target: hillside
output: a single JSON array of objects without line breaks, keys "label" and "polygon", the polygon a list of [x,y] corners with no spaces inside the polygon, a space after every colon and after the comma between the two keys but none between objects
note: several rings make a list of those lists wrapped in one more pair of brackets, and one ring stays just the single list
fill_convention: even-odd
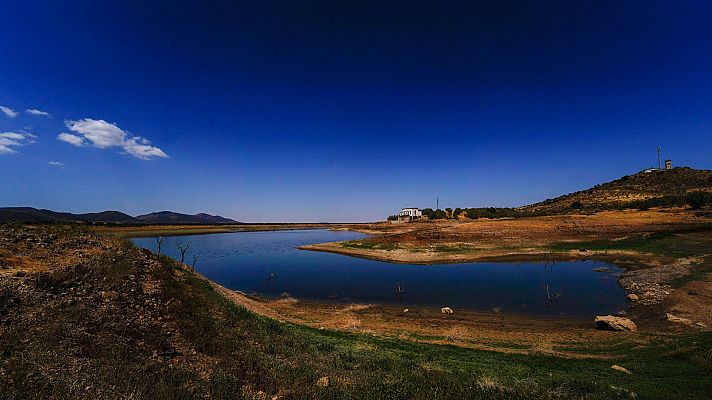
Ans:
[{"label": "hillside", "polygon": [[142,221],[124,213],[117,211],[107,211],[95,213],[73,214],[29,207],[5,207],[0,209],[0,223],[16,222],[29,223],[41,223],[45,222],[56,223],[91,223],[114,224],[123,224],[127,225],[132,224],[143,224]]},{"label": "hillside", "polygon": [[545,214],[558,214],[577,210],[588,211],[593,211],[619,208],[636,201],[662,197],[680,197],[691,191],[712,191],[712,170],[699,170],[686,167],[673,168],[675,169],[649,172],[641,172],[595,186],[589,189],[572,193],[518,208],[521,211]]},{"label": "hillside", "polygon": [[240,222],[227,218],[201,213],[193,215],[184,214],[168,211],[161,211],[137,216],[138,219],[148,224],[165,225],[179,225],[202,224],[239,224]]}]

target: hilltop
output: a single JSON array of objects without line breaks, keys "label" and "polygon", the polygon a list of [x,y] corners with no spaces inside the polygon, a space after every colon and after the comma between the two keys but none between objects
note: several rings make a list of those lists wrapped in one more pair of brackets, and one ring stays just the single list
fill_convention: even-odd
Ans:
[{"label": "hilltop", "polygon": [[184,214],[168,211],[161,211],[137,216],[138,219],[148,224],[165,225],[181,225],[204,224],[239,224],[240,222],[224,217],[202,213],[196,214],[194,215]]},{"label": "hilltop", "polygon": [[616,180],[598,185],[586,190],[579,191],[518,208],[519,211],[550,215],[569,212],[577,210],[590,211],[597,211],[623,208],[639,202],[651,199],[664,199],[671,203],[675,203],[687,193],[693,191],[703,191],[712,192],[712,170],[699,170],[686,167],[680,167],[669,170],[658,170],[647,172],[640,172],[632,175],[624,176]]}]

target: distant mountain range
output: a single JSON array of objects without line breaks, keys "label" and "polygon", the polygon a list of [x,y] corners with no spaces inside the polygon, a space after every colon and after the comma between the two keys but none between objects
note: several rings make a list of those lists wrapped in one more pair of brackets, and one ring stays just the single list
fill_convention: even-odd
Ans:
[{"label": "distant mountain range", "polygon": [[0,223],[16,222],[31,223],[73,223],[133,225],[203,224],[207,225],[222,224],[237,224],[241,222],[219,216],[215,216],[203,213],[192,215],[184,214],[168,211],[157,212],[134,217],[118,211],[107,211],[95,213],[73,214],[29,207],[0,207]]},{"label": "distant mountain range", "polygon": [[240,222],[228,218],[201,213],[193,215],[184,214],[168,211],[161,211],[137,216],[138,219],[148,224],[236,224]]}]

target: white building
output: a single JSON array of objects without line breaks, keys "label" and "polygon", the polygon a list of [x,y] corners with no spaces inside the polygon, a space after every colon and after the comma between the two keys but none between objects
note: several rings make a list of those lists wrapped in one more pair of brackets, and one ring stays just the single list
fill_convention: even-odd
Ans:
[{"label": "white building", "polygon": [[418,208],[403,208],[398,216],[403,217],[418,218],[422,217],[422,211]]}]

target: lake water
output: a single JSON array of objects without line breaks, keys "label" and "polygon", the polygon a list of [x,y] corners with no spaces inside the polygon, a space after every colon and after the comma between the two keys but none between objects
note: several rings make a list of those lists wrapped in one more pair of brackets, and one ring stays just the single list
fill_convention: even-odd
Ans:
[{"label": "lake water", "polygon": [[[397,304],[405,306],[448,306],[454,309],[493,310],[522,314],[586,316],[601,314],[614,314],[626,307],[626,292],[616,284],[621,270],[614,266],[592,261],[556,263],[553,267],[542,262],[528,263],[479,263],[423,265],[395,264],[328,253],[299,250],[294,247],[301,245],[364,238],[362,234],[346,231],[297,230],[293,231],[245,232],[167,237],[162,246],[163,253],[179,259],[177,241],[190,242],[190,248],[185,263],[190,263],[193,253],[198,256],[197,271],[225,287],[270,298],[279,296],[285,292],[298,299],[345,302]],[[155,238],[136,238],[132,241],[138,246],[156,251]],[[594,272],[593,268],[606,266],[610,269],[609,273]],[[397,283],[403,287],[402,296],[397,295]],[[551,298],[559,297],[557,301],[548,300],[547,285]]]}]

